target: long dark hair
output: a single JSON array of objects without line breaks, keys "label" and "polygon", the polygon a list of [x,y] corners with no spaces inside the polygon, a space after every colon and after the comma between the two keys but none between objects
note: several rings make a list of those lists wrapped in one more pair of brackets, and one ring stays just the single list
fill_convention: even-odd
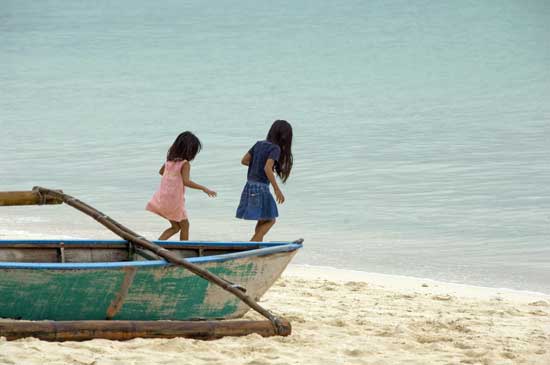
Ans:
[{"label": "long dark hair", "polygon": [[202,148],[202,145],[200,141],[194,134],[189,131],[186,131],[178,135],[178,136],[168,151],[167,156],[168,161],[180,160],[184,160],[191,161],[195,158],[198,153]]},{"label": "long dark hair", "polygon": [[286,182],[290,174],[293,164],[293,156],[291,151],[293,134],[291,125],[285,120],[276,120],[272,125],[267,135],[266,140],[279,146],[281,150],[279,161],[275,165],[275,170],[277,174],[283,182]]}]

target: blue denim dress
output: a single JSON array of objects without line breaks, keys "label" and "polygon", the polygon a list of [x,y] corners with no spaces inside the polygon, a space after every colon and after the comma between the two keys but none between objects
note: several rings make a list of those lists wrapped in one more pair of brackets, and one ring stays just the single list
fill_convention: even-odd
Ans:
[{"label": "blue denim dress", "polygon": [[248,181],[246,184],[241,195],[241,199],[236,214],[237,218],[249,220],[271,220],[278,217],[278,210],[274,199],[269,188],[269,184]]},{"label": "blue denim dress", "polygon": [[269,188],[270,184],[264,170],[265,165],[268,159],[272,159],[278,161],[280,154],[280,147],[268,141],[258,141],[249,151],[252,158],[249,165],[247,178],[248,180],[243,190],[238,208],[235,217],[248,220],[272,220],[278,217],[278,210],[274,199]]}]

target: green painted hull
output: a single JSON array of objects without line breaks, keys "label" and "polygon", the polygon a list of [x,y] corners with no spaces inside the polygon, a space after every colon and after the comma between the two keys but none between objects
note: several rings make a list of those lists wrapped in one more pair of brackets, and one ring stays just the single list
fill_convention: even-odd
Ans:
[{"label": "green painted hull", "polygon": [[[165,264],[154,266],[133,265],[130,261],[124,267],[95,267],[76,269],[8,267],[3,269],[0,265],[0,317],[31,320],[101,320],[105,319],[126,320],[176,320],[237,318],[243,316],[249,308],[233,295],[180,267]],[[230,281],[245,287],[251,297],[259,299],[278,278],[296,252],[295,250],[258,255],[249,254],[225,260],[197,262],[204,268]]]}]

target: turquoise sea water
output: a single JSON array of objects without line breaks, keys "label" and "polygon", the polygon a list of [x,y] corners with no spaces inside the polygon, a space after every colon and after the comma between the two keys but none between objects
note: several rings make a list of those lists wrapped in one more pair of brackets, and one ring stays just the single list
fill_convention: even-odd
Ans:
[{"label": "turquoise sea water", "polygon": [[[190,129],[200,137],[205,147],[193,164],[192,178],[218,191],[218,199],[208,199],[202,192],[188,192],[192,239],[241,240],[249,238],[254,224],[232,218],[247,174],[239,159],[256,140],[264,138],[272,120],[285,117],[295,129],[295,168],[284,190],[288,200],[280,209],[281,217],[268,238],[275,241],[305,237],[305,247],[294,262],[431,278],[456,282],[550,292],[550,3],[546,1],[279,1],[161,1],[2,1],[0,5],[0,190],[25,190],[37,185],[59,188],[88,202],[149,237],[156,237],[166,226],[162,220],[142,209],[159,182],[158,170],[170,144],[179,132]],[[53,236],[112,237],[96,223],[65,206],[0,208],[0,238]]]}]

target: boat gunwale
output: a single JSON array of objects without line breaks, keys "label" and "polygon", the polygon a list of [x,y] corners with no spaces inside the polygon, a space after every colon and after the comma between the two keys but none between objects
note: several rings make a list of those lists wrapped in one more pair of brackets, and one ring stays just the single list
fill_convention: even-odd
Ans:
[{"label": "boat gunwale", "polygon": [[[261,247],[248,250],[222,254],[186,258],[189,262],[197,264],[202,264],[214,262],[223,262],[243,258],[269,255],[279,253],[292,252],[304,246],[300,243],[292,242],[226,242],[188,241],[184,242],[180,241],[153,241],[161,244],[169,242],[169,245],[180,246],[195,246],[198,244],[202,246],[216,248],[216,246],[227,247],[231,246],[250,247]],[[138,268],[143,267],[160,267],[177,266],[170,263],[165,260],[139,260],[135,261],[96,262],[76,263],[62,263],[0,262],[0,270],[7,269],[64,270],[111,269],[134,267]],[[61,240],[0,240],[0,248],[4,245],[17,243],[24,244],[49,244],[61,242],[65,245],[86,243],[91,244],[127,244],[127,241],[121,240]]]},{"label": "boat gunwale", "polygon": [[[264,246],[268,247],[277,246],[296,242],[282,241],[261,242],[243,241],[230,241],[226,242],[220,241],[180,241],[158,240],[152,240],[152,242],[161,246],[182,246],[182,248],[189,246],[203,246],[216,247],[221,246],[226,247],[251,247]],[[128,244],[127,240],[78,239],[43,239],[39,240],[27,239],[2,239],[0,242],[0,249],[2,245],[21,244],[27,244],[44,245],[62,243],[65,245],[77,245],[84,244],[95,245],[93,244],[102,245],[117,244],[122,246]]]}]

